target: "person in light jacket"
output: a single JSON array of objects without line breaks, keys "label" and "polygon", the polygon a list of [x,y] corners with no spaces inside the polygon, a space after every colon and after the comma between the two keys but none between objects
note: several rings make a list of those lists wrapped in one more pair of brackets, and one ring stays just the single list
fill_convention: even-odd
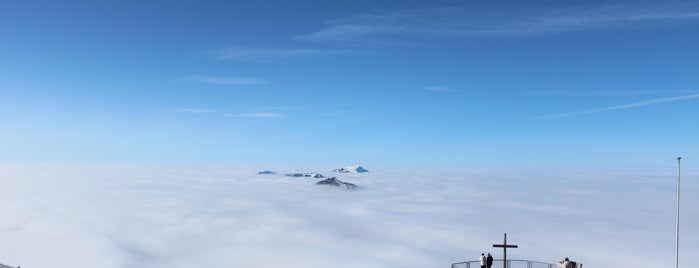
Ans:
[{"label": "person in light jacket", "polygon": [[562,267],[567,268],[575,268],[576,266],[576,262],[570,261],[567,257],[562,261],[558,263],[562,264]]},{"label": "person in light jacket", "polygon": [[485,253],[482,253],[479,260],[480,260],[480,264],[481,268],[486,268],[486,258],[484,254]]}]

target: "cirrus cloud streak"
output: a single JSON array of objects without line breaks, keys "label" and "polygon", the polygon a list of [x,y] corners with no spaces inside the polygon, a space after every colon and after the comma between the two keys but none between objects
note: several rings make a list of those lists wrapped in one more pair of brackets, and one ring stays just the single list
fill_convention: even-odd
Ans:
[{"label": "cirrus cloud streak", "polygon": [[474,37],[512,35],[550,34],[573,31],[614,29],[642,27],[654,27],[684,22],[696,22],[699,18],[699,2],[648,2],[644,3],[612,3],[561,8],[514,7],[508,8],[497,8],[436,7],[401,10],[382,10],[363,13],[327,22],[325,27],[317,31],[295,37],[300,40],[315,41],[361,42],[377,42],[394,40]]},{"label": "cirrus cloud streak", "polygon": [[229,117],[250,118],[280,118],[284,116],[282,114],[274,113],[239,113],[235,114],[227,113],[228,114],[223,114],[224,116]]},{"label": "cirrus cloud streak", "polygon": [[671,97],[659,98],[651,99],[638,102],[620,105],[605,107],[573,112],[569,112],[556,114],[537,117],[539,119],[543,119],[560,118],[581,115],[606,112],[640,107],[664,103],[672,102],[695,99],[699,98],[699,94],[694,94],[692,95],[687,95]]}]

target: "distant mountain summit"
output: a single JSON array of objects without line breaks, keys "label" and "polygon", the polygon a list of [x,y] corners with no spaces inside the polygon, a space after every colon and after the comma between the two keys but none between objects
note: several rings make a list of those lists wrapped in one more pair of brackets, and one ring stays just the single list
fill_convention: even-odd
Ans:
[{"label": "distant mountain summit", "polygon": [[288,173],[284,175],[290,177],[304,177],[319,178],[323,178],[325,177],[321,174],[315,173]]},{"label": "distant mountain summit", "polygon": [[354,184],[346,182],[344,182],[340,180],[335,177],[332,177],[321,181],[319,181],[315,184],[320,185],[324,185],[340,187],[350,190],[353,190],[358,188],[358,186]]},{"label": "distant mountain summit", "polygon": [[344,173],[363,173],[368,172],[370,171],[358,165],[353,165],[355,166],[349,166],[333,170],[333,172]]},{"label": "distant mountain summit", "polygon": [[267,170],[263,171],[258,172],[259,175],[267,175],[276,174],[276,172]]}]

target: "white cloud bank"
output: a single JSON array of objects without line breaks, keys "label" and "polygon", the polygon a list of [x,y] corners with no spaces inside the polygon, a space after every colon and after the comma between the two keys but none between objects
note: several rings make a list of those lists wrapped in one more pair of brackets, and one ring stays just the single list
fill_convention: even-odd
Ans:
[{"label": "white cloud bank", "polygon": [[[652,170],[527,170],[487,169],[386,171],[374,166],[368,174],[341,174],[340,179],[363,186],[359,191],[346,191],[313,185],[313,179],[285,177],[281,175],[256,175],[257,171],[270,168],[245,168],[221,166],[169,166],[70,164],[6,164],[0,164],[0,239],[0,263],[30,267],[213,267],[449,267],[450,263],[476,259],[481,252],[491,252],[499,259],[502,254],[490,246],[501,241],[503,232],[508,232],[508,241],[521,246],[508,252],[511,258],[553,262],[568,256],[590,267],[668,267],[672,261],[674,240],[674,169]],[[682,233],[680,248],[681,266],[699,266],[693,252],[699,252],[699,225],[690,224],[699,220],[699,197],[686,193],[683,197]],[[687,193],[699,193],[697,180],[687,180],[682,189]],[[688,171],[684,177],[696,178],[699,173]],[[332,168],[308,170],[328,173]]]}]

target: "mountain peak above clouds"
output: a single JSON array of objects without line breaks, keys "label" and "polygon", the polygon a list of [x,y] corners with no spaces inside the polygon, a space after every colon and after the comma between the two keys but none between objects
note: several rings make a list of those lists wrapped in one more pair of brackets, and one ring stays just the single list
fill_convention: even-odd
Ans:
[{"label": "mountain peak above clouds", "polygon": [[346,182],[344,182],[340,180],[335,177],[332,177],[315,183],[318,185],[328,185],[332,186],[341,187],[349,190],[353,190],[358,188],[358,186],[354,184]]},{"label": "mountain peak above clouds", "polygon": [[284,175],[290,177],[304,177],[319,178],[323,178],[325,177],[321,174],[317,173],[288,173]]},{"label": "mountain peak above clouds", "polygon": [[357,165],[352,165],[354,166],[349,166],[333,170],[333,172],[344,173],[363,173],[368,172],[370,171],[366,169],[361,166]]}]

